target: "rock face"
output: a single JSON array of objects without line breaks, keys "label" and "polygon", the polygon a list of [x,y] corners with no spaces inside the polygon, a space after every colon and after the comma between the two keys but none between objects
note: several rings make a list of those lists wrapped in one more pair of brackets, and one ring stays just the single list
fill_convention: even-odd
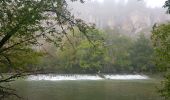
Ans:
[{"label": "rock face", "polygon": [[92,1],[90,2],[88,1],[84,4],[76,3],[72,4],[73,10],[72,10],[75,14],[76,17],[81,18],[91,23],[95,23],[97,27],[102,28],[100,29],[108,28],[112,29],[117,30],[121,33],[122,33],[126,34],[130,36],[134,36],[138,34],[139,33],[143,32],[147,34],[151,31],[152,27],[155,23],[159,23],[168,22],[166,21],[170,20],[170,16],[165,14],[165,9],[161,8],[152,8],[148,7],[144,1],[132,0],[105,0],[101,3],[95,1],[97,0],[93,0],[93,3]]}]

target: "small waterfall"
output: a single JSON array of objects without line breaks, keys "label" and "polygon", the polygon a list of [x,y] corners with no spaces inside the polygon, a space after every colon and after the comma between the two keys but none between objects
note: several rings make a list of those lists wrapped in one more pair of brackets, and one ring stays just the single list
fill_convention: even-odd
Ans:
[{"label": "small waterfall", "polygon": [[81,75],[77,74],[73,75],[69,75],[65,74],[67,75],[61,75],[49,74],[47,75],[32,75],[28,76],[27,80],[37,81],[42,80],[51,81],[55,81],[70,80],[108,80],[106,79],[113,80],[144,80],[149,79],[149,77],[144,75],[103,75],[104,77],[99,76],[101,75]]},{"label": "small waterfall", "polygon": [[149,79],[149,77],[145,75],[105,75],[106,80],[107,79],[120,80],[138,80]]},{"label": "small waterfall", "polygon": [[36,75],[32,75],[28,77],[28,80],[47,80],[51,81],[64,80],[102,80],[102,78],[96,75],[38,75],[34,76]]}]

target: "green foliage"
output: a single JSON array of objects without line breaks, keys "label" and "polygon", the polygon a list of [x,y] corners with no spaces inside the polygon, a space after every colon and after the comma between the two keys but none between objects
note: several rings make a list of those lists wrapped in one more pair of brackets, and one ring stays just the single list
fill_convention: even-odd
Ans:
[{"label": "green foliage", "polygon": [[[1,72],[5,72],[18,73],[15,75],[9,76],[9,78],[3,79],[3,75],[0,79],[0,85],[4,82],[10,82],[12,78],[16,78],[22,76],[21,72],[30,70],[34,69],[34,70],[38,68],[34,68],[36,64],[39,60],[39,57],[42,56],[41,51],[36,49],[38,47],[42,47],[43,44],[48,43],[53,43],[57,48],[61,45],[63,37],[67,37],[67,32],[74,31],[75,27],[79,29],[84,35],[86,35],[86,31],[94,27],[86,24],[80,19],[75,19],[75,18],[68,9],[67,3],[66,0],[0,0],[0,75],[2,73]],[[12,89],[4,88],[1,87],[0,92],[0,98],[3,97],[10,95],[13,95],[18,96],[14,93],[8,92],[8,90],[13,91]],[[83,0],[70,0],[73,1],[79,1],[83,3]]]},{"label": "green foliage", "polygon": [[106,55],[106,49],[104,48],[103,39],[103,33],[100,32],[100,31],[93,29],[95,30],[92,30],[88,31],[87,36],[88,34],[88,39],[83,37],[80,33],[78,34],[76,33],[73,38],[72,44],[74,44],[74,49],[72,46],[69,42],[66,41],[65,43],[62,51],[60,51],[57,53],[61,63],[61,61],[62,61],[61,65],[66,68],[71,70],[72,69],[79,69],[81,73],[81,71],[87,71],[87,70],[91,72],[96,72],[103,67],[103,65],[106,61],[107,60]]},{"label": "green foliage", "polygon": [[[85,34],[88,29],[94,28],[89,25],[85,24],[81,19],[75,19],[73,15],[71,13],[67,8],[67,2],[64,0],[1,0],[0,3],[0,56],[3,56],[0,60],[5,61],[3,60],[8,60],[8,62],[15,63],[12,65],[14,65],[20,62],[21,66],[22,66],[25,61],[28,63],[30,62],[29,60],[34,57],[35,53],[35,51],[31,48],[34,47],[41,46],[45,43],[53,43],[57,48],[61,45],[63,37],[68,36],[67,32],[72,31],[73,31],[75,27]],[[14,55],[10,52],[15,52],[16,58],[17,56],[19,60],[22,57],[28,56],[27,60],[22,60],[16,61],[16,59],[10,58]],[[23,50],[17,50],[16,50],[17,46],[21,49],[24,47],[28,48]],[[31,52],[32,54],[28,55],[26,51],[26,50],[32,50]],[[83,0],[79,0],[81,2],[83,3]],[[73,1],[78,1],[78,0],[70,0]],[[30,55],[34,56],[30,57]],[[33,59],[32,60],[34,63]]]},{"label": "green foliage", "polygon": [[113,67],[109,68],[110,70],[114,70],[114,72],[122,72],[127,71],[128,73],[129,69],[129,65],[131,64],[129,57],[131,55],[129,55],[131,44],[132,46],[132,42],[130,38],[121,34],[113,33],[112,34],[108,34],[107,39],[107,43],[106,43],[108,50],[110,58],[112,59],[110,63],[111,64],[109,65]]},{"label": "green foliage", "polygon": [[84,69],[95,69],[93,70],[97,71],[104,66],[104,62],[107,62],[105,61],[106,59],[105,60],[106,55],[106,51],[103,46],[101,42],[102,41],[99,41],[93,42],[95,46],[95,47],[86,40],[85,41],[81,41],[80,45],[78,47],[77,56],[79,57],[78,60],[79,58],[79,63],[80,67],[82,67]]},{"label": "green foliage", "polygon": [[170,24],[168,23],[169,24],[164,24],[160,25],[153,30],[152,33],[152,39],[154,47],[154,49],[158,58],[157,62],[158,66],[163,67],[161,68],[165,69],[169,68],[170,60]]},{"label": "green foliage", "polygon": [[169,100],[170,96],[170,74],[168,72],[167,76],[166,74],[163,82],[162,80],[162,89],[161,89],[157,92],[160,92],[161,96],[165,97],[166,100]]},{"label": "green foliage", "polygon": [[135,70],[139,72],[146,71],[152,72],[152,71],[154,72],[156,68],[154,68],[155,66],[153,61],[154,61],[153,47],[152,46],[151,41],[144,36],[144,34],[140,34],[140,35],[137,39],[133,45],[131,49],[130,56],[131,62],[132,60],[132,65]]},{"label": "green foliage", "polygon": [[27,47],[24,47],[18,46],[12,49],[15,49],[13,50],[12,50],[9,52],[1,54],[0,58],[1,60],[0,59],[1,72],[12,72],[16,70],[25,70],[30,71],[32,68],[33,67],[39,63],[39,61],[40,57],[44,54],[43,53],[36,51]]},{"label": "green foliage", "polygon": [[80,31],[76,30],[75,31],[74,36],[70,34],[68,38],[71,41],[67,41],[67,38],[65,37],[61,47],[60,50],[58,48],[56,53],[52,52],[51,52],[53,56],[50,56],[46,58],[41,62],[44,62],[40,65],[39,69],[43,67],[44,65],[43,70],[48,71],[54,72],[73,73],[95,73],[99,71],[105,73],[126,73],[139,72],[137,73],[144,72],[153,72],[157,71],[155,66],[153,62],[154,59],[153,48],[149,39],[142,34],[136,39],[134,40],[127,36],[120,34],[116,32],[107,32],[107,33],[94,29],[87,32],[87,39],[85,36],[80,33]]},{"label": "green foliage", "polygon": [[167,75],[165,75],[165,79],[163,83],[163,87],[160,91],[165,98],[166,96],[167,100],[170,96],[170,76],[169,72],[170,64],[170,23],[166,23],[168,24],[163,24],[158,26],[153,29],[152,34],[152,40],[154,48],[157,58],[156,63],[157,63],[157,67],[158,65],[162,70],[167,72]]}]

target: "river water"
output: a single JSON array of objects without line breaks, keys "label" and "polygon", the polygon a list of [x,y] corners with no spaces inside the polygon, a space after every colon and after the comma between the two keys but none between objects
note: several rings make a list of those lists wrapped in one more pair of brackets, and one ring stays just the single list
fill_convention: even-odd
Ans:
[{"label": "river water", "polygon": [[[15,88],[16,89],[18,94],[27,100],[162,100],[159,96],[159,95],[156,91],[156,86],[158,86],[159,81],[156,80],[144,75],[101,75],[89,75],[58,75],[50,74],[48,75],[38,75],[34,76],[34,75],[30,76],[25,79],[18,80],[12,83],[11,87]],[[18,99],[14,97],[10,97],[10,98],[4,100],[18,100]]]}]

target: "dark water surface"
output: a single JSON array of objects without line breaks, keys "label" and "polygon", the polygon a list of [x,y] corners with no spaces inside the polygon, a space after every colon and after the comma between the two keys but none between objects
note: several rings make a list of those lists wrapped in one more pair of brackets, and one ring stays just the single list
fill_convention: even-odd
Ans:
[{"label": "dark water surface", "polygon": [[[79,81],[42,81],[44,80],[39,81],[35,81],[19,80],[15,82],[11,85],[12,87],[16,88],[18,94],[19,94],[25,98],[25,100],[162,100],[159,96],[156,91],[156,86],[157,86],[159,82],[154,80],[149,79],[151,80],[103,80],[89,81],[85,80]],[[19,100],[11,96],[11,98],[7,99],[8,100]]]}]

